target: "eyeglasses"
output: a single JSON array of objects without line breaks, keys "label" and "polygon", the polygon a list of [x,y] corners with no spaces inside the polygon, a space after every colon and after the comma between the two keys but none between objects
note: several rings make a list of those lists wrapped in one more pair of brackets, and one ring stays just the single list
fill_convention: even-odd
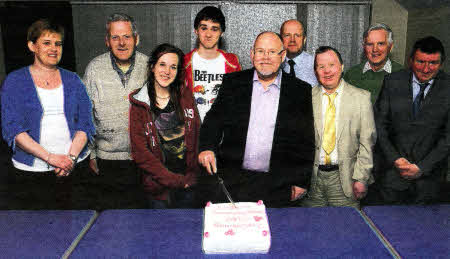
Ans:
[{"label": "eyeglasses", "polygon": [[278,51],[273,49],[271,50],[267,50],[267,51],[263,49],[255,49],[254,52],[255,56],[258,57],[263,57],[267,54],[270,58],[273,58],[280,55],[284,52],[284,50]]}]

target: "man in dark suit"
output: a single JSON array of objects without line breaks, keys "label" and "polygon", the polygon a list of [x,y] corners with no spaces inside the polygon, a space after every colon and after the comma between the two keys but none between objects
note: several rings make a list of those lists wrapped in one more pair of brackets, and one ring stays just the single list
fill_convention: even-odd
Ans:
[{"label": "man in dark suit", "polygon": [[427,37],[419,40],[415,43],[410,56],[410,65],[411,71],[402,71],[394,73],[385,77],[381,93],[376,103],[375,110],[375,116],[378,135],[378,144],[384,160],[379,162],[385,169],[379,180],[382,202],[388,204],[427,204],[435,202],[439,197],[439,186],[442,173],[446,171],[449,152],[450,136],[450,77],[440,69],[445,59],[445,52],[442,43],[434,37]]},{"label": "man in dark suit", "polygon": [[[314,156],[314,126],[310,85],[281,71],[280,66],[285,57],[282,41],[278,34],[271,32],[262,32],[256,39],[251,52],[251,58],[254,68],[225,75],[218,96],[211,109],[207,114],[201,128],[199,161],[211,175],[205,178],[216,179],[215,172],[223,178],[235,201],[254,201],[263,200],[267,206],[276,207],[293,205],[292,201],[297,200],[306,194],[310,181]],[[226,201],[221,193],[217,191],[203,195],[206,200],[219,201]]]}]

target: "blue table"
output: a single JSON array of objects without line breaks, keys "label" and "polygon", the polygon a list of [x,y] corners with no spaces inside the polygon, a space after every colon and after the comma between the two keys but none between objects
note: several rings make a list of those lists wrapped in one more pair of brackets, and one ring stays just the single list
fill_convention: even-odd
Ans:
[{"label": "blue table", "polygon": [[0,257],[3,258],[34,258],[38,257],[53,258],[60,258],[66,251],[84,228],[96,215],[96,211],[0,211]]},{"label": "blue table", "polygon": [[204,255],[201,248],[203,220],[203,210],[112,210],[102,212],[95,223],[82,239],[71,255],[71,258],[102,257],[109,258],[114,257],[177,258],[181,257],[196,258],[299,258],[320,258],[331,257],[340,258],[344,257],[359,258],[375,257],[380,258],[392,258],[390,253],[356,210],[351,208],[285,208],[283,209],[268,209],[269,221],[271,227],[272,245],[269,254],[245,255]]},{"label": "blue table", "polygon": [[450,205],[434,205],[432,206],[380,206],[366,207],[362,210],[373,222],[387,240],[402,258],[450,258]]}]

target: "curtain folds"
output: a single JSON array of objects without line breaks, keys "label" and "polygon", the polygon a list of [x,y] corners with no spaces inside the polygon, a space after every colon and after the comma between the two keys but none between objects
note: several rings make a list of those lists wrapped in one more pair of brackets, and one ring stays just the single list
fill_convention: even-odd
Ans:
[{"label": "curtain folds", "polygon": [[[251,67],[250,57],[250,49],[257,34],[263,31],[271,31],[278,32],[283,21],[296,18],[304,22],[307,32],[307,40],[306,51],[312,54],[317,47],[323,45],[329,45],[338,49],[341,53],[344,60],[345,69],[360,62],[362,55],[362,33],[369,24],[370,4],[342,4],[338,3],[330,4],[290,4],[267,1],[262,4],[233,1],[224,1],[217,5],[225,15],[227,28],[223,37],[223,48],[238,55],[244,69]],[[198,11],[208,4],[171,3],[144,3],[126,4],[122,3],[116,4],[83,4],[83,2],[74,2],[72,6],[74,33],[75,51],[78,74],[83,75],[86,66],[90,60],[106,51],[105,43],[105,29],[106,17],[115,12],[120,12],[128,14],[135,18],[140,36],[140,43],[138,50],[148,55],[156,45],[167,42],[178,46],[186,53],[196,46],[196,37],[193,27],[195,17]]]}]

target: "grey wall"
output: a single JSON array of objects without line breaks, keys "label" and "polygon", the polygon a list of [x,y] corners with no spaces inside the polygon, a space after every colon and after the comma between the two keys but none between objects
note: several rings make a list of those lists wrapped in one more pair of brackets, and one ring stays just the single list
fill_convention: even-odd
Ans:
[{"label": "grey wall", "polygon": [[[141,40],[138,49],[148,55],[154,47],[160,43],[169,42],[179,47],[186,53],[196,46],[196,39],[193,26],[196,13],[206,5],[194,4],[134,4],[120,5],[114,4],[96,5],[82,4],[73,4],[72,9],[75,27],[74,32],[77,60],[77,72],[82,75],[88,62],[93,58],[107,51],[104,41],[105,33],[105,23],[107,16],[115,12],[122,12],[133,16],[137,22]],[[238,55],[244,68],[251,67],[249,52],[254,39],[258,33],[264,30],[279,31],[280,24],[286,19],[296,18],[296,10],[295,5],[284,5],[236,4],[229,2],[225,2],[220,6],[226,18],[227,28],[222,38],[225,44],[225,49]]]},{"label": "grey wall", "polygon": [[[367,8],[355,5],[298,4],[302,1],[285,2],[278,4],[241,4],[237,1],[212,2],[218,4],[226,15],[228,28],[224,35],[226,50],[234,52],[238,54],[245,68],[250,66],[249,55],[252,40],[257,33],[263,29],[278,31],[280,23],[284,20],[297,17],[305,23],[308,33],[306,49],[311,53],[317,46],[326,44],[336,46],[341,52],[345,52],[344,58],[347,68],[361,60],[362,49],[361,26],[367,27],[363,20],[368,18]],[[107,51],[104,42],[106,16],[114,12],[125,12],[135,17],[138,23],[141,34],[141,42],[139,49],[145,53],[150,53],[153,47],[162,42],[170,42],[178,46],[186,53],[195,46],[196,37],[193,31],[193,20],[196,14],[205,4],[157,4],[150,2],[138,1],[128,4],[92,4],[88,1],[72,2],[77,73],[83,75],[87,63],[94,57]],[[381,22],[389,24],[393,29],[395,36],[395,45],[392,54],[393,59],[401,63],[405,63],[411,47],[416,39],[428,35],[433,35],[442,40],[448,54],[450,43],[448,30],[450,13],[448,4],[422,9],[406,9],[395,0],[373,0],[370,15],[370,23]],[[4,48],[3,41],[0,41],[0,80],[5,77]],[[334,21],[342,19],[349,14],[353,14],[352,19],[349,24],[342,24]],[[344,34],[339,31],[350,26],[351,33]],[[450,69],[449,58],[443,67],[448,73]],[[324,31],[337,33],[324,34]],[[334,10],[331,16],[329,10]]]},{"label": "grey wall", "polygon": [[[296,18],[304,21],[308,31],[307,40],[307,51],[311,53],[320,45],[332,45],[340,50],[347,68],[354,64],[359,63],[361,58],[362,48],[360,43],[362,32],[368,25],[370,10],[369,4],[290,4],[273,2],[274,4],[241,3],[233,1],[224,1],[219,4],[227,20],[227,29],[224,34],[225,50],[237,54],[244,69],[251,67],[249,53],[256,35],[263,31],[273,31],[278,32],[283,21]],[[148,55],[157,44],[168,42],[180,47],[185,53],[195,47],[196,36],[193,30],[193,21],[198,11],[207,4],[187,4],[147,3],[113,4],[90,4],[86,2],[72,2],[72,13],[74,21],[75,52],[77,56],[77,72],[82,76],[86,66],[91,59],[107,51],[104,41],[105,33],[105,22],[108,15],[115,12],[122,12],[133,16],[137,21],[141,39],[139,50]]]},{"label": "grey wall", "polygon": [[307,4],[307,13],[308,43],[307,48],[308,52],[313,53],[319,46],[326,45],[334,47],[341,53],[344,63],[345,70],[356,64],[360,63],[363,57],[362,38],[362,34],[369,24],[370,10],[370,5],[366,5],[360,4],[356,5],[330,4]]},{"label": "grey wall", "polygon": [[89,61],[95,57],[107,51],[105,44],[105,25],[107,17],[111,14],[117,12],[125,13],[131,16],[136,20],[140,37],[139,51],[148,54],[151,52],[152,48],[161,43],[168,42],[174,44],[179,47],[185,52],[190,50],[192,46],[191,42],[193,30],[193,22],[192,13],[196,14],[203,6],[196,5],[162,4],[104,4],[100,5],[86,4],[73,4],[72,9],[72,13],[74,21],[74,31],[75,45],[77,57],[77,72],[82,76]]},{"label": "grey wall", "polygon": [[[392,29],[394,33],[394,49],[391,56],[397,61],[407,66],[409,54],[415,41],[420,38],[431,35],[440,39],[445,47],[446,53],[450,53],[450,36],[449,32],[450,20],[450,5],[448,1],[432,0],[423,1],[391,0],[372,0],[372,12],[371,23],[382,22],[388,24]],[[450,73],[450,61],[448,58],[444,65],[443,70]]]},{"label": "grey wall", "polygon": [[[417,39],[428,36],[434,36],[441,40],[444,46],[447,57],[450,55],[450,32],[449,28],[450,16],[450,5],[442,6],[438,8],[434,8],[414,9],[409,11],[407,42],[407,46],[405,56],[405,60],[407,60],[413,45]],[[448,57],[444,64],[443,70],[450,74],[450,60]]]},{"label": "grey wall", "polygon": [[376,23],[384,23],[390,26],[394,34],[394,48],[391,53],[391,58],[401,64],[405,64],[405,60],[404,60],[407,42],[406,41],[408,22],[408,11],[402,6],[394,0],[372,0],[371,24]]},{"label": "grey wall", "polygon": [[226,34],[227,49],[231,52],[237,54],[240,59],[241,64],[244,69],[252,67],[250,59],[250,50],[253,45],[254,40],[259,33],[263,31],[271,31],[278,32],[283,21],[296,18],[296,5],[282,4],[243,4],[230,3],[222,5],[224,14],[227,19],[227,24],[228,28]]}]

